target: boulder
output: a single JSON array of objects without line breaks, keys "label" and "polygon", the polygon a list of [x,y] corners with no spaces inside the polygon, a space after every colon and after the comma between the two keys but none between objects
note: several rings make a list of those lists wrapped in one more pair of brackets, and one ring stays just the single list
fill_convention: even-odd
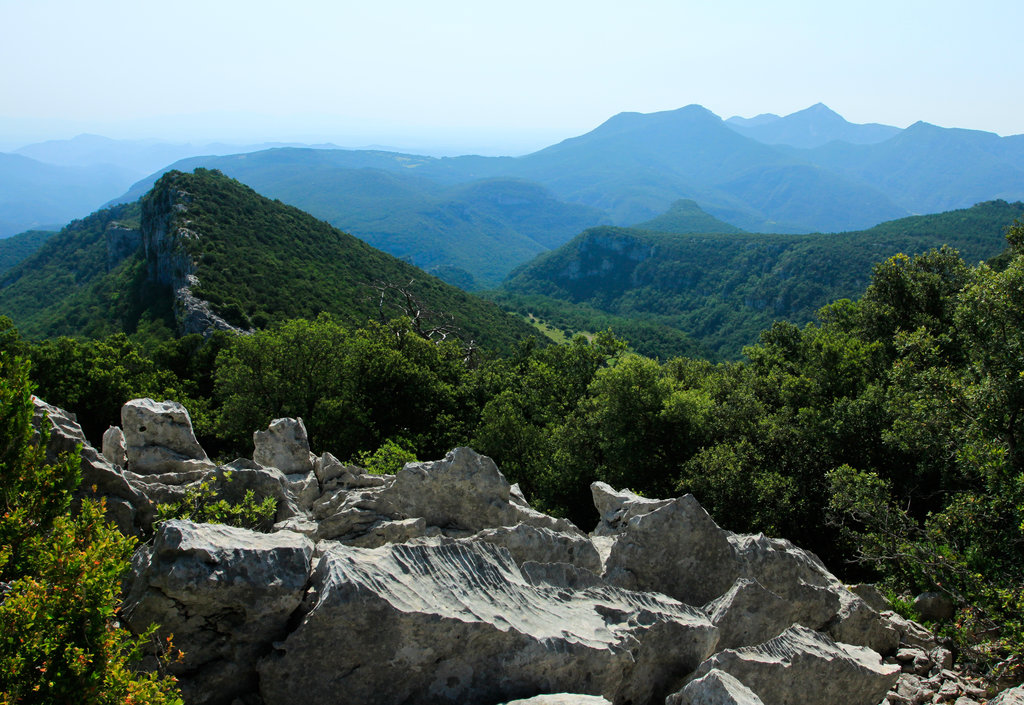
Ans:
[{"label": "boulder", "polygon": [[191,705],[231,703],[234,698],[257,691],[256,659],[287,634],[289,620],[302,601],[312,563],[314,544],[304,536],[288,532],[265,534],[222,525],[200,524],[174,519],[161,524],[151,548],[136,553],[130,582],[131,586],[122,611],[133,631],[140,632],[153,623],[160,624],[160,634],[174,634],[174,644],[185,652],[184,660],[170,669],[180,679],[185,700]]},{"label": "boulder", "polygon": [[1024,705],[1024,686],[1020,686],[1011,689],[1005,690],[989,701],[989,705]]},{"label": "boulder", "polygon": [[127,449],[125,437],[120,427],[114,426],[110,426],[104,433],[102,440],[101,453],[109,462],[116,466],[123,468],[127,468]]},{"label": "boulder", "polygon": [[[651,500],[618,496],[613,502],[603,483],[595,483],[591,488],[599,511],[603,506],[601,530],[605,533],[616,532],[605,567],[604,577],[609,583],[631,590],[658,591],[689,604],[702,605],[725,593],[743,573],[725,531],[720,529],[692,495],[686,495],[674,500]],[[612,521],[605,519],[611,513]]]},{"label": "boulder", "polygon": [[665,705],[763,705],[761,699],[752,691],[731,675],[717,669],[713,669],[702,677],[691,681],[680,691],[669,696],[665,701]]},{"label": "boulder", "polygon": [[[305,705],[336,703],[340,692],[352,703],[442,703],[487,704],[557,692],[602,695],[614,702],[650,702],[664,697],[670,685],[693,669],[713,650],[718,632],[700,611],[665,597],[605,587],[576,591],[531,583],[525,579],[507,550],[484,542],[443,540],[363,549],[326,541],[312,578],[312,597],[294,629],[260,665],[260,694],[267,705],[292,704],[300,691]],[[324,644],[352,644],[348,647],[324,649]],[[354,644],[352,635],[373,635]]]},{"label": "boulder", "polygon": [[796,622],[808,623],[815,628],[820,628],[835,614],[839,601],[838,596],[826,591],[819,595],[820,588],[803,586],[810,599],[802,600],[787,600],[769,590],[753,579],[739,578],[725,594],[704,606],[704,610],[713,624],[720,629],[719,649],[732,648],[762,643],[780,634]]},{"label": "boulder", "polygon": [[761,645],[721,651],[700,665],[693,677],[699,678],[717,669],[735,677],[757,695],[765,705],[815,705],[832,702],[848,705],[876,705],[897,682],[900,671],[899,666],[883,664],[878,654],[867,648],[838,643],[823,634],[799,625],[794,626]]},{"label": "boulder", "polygon": [[937,592],[925,592],[916,596],[913,603],[915,608],[924,620],[937,621],[942,621],[951,619],[954,614],[954,605],[951,599],[947,595]]},{"label": "boulder", "polygon": [[131,400],[122,407],[121,414],[122,427],[126,443],[126,453],[129,470],[139,475],[174,474],[208,470],[214,467],[195,437],[189,414],[181,404],[171,401],[159,402],[146,398]]},{"label": "boulder", "polygon": [[588,538],[578,533],[561,533],[545,528],[536,528],[523,523],[512,527],[501,527],[485,529],[473,535],[470,540],[482,541],[505,547],[510,553],[517,564],[521,566],[526,562],[568,564],[597,573],[601,571],[601,561],[596,549]]},{"label": "boulder", "polygon": [[51,464],[56,463],[62,454],[79,453],[82,480],[75,494],[76,503],[84,498],[105,499],[107,508],[107,516],[125,535],[138,535],[149,526],[155,513],[154,502],[132,482],[131,474],[116,466],[89,444],[74,415],[33,396],[33,426],[39,432],[45,427],[49,435],[46,451],[46,461]]},{"label": "boulder", "polygon": [[314,469],[313,457],[311,457],[307,433],[302,418],[279,418],[273,420],[265,430],[253,432],[254,448],[253,460],[261,466],[276,468],[286,475],[300,474],[304,476],[313,473]]},{"label": "boulder", "polygon": [[841,584],[815,555],[781,539],[768,538],[762,534],[743,535],[721,530],[691,494],[673,500],[653,500],[613,490],[603,483],[593,483],[592,492],[602,518],[594,535],[610,539],[603,575],[609,583],[629,589],[661,592],[690,604],[706,604],[725,594],[741,578],[751,579],[789,604],[796,622],[813,629],[826,628],[837,639],[887,652],[898,646],[898,633],[889,622]]},{"label": "boulder", "polygon": [[891,610],[892,606],[887,599],[875,585],[865,583],[861,584],[850,585],[849,590],[862,599],[873,609],[880,613],[886,611]]}]

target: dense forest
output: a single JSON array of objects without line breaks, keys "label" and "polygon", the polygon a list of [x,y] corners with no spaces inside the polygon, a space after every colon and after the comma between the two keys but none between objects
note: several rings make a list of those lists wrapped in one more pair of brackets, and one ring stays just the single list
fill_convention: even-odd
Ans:
[{"label": "dense forest", "polygon": [[189,408],[204,447],[223,461],[251,453],[251,431],[280,416],[305,418],[312,447],[384,472],[414,458],[431,459],[462,443],[490,455],[536,506],[571,518],[586,530],[595,523],[588,485],[598,479],[654,497],[692,492],[723,527],[786,537],[817,552],[833,570],[851,580],[878,580],[895,596],[939,589],[959,607],[955,620],[936,627],[954,639],[961,656],[997,677],[1018,677],[1024,646],[1024,349],[1024,225],[1009,229],[1009,250],[995,265],[969,265],[948,247],[913,257],[898,255],[878,264],[860,300],[840,300],[820,310],[818,324],[775,323],[736,363],[677,357],[660,361],[631,352],[627,342],[607,333],[547,347],[526,341],[505,357],[468,357],[460,342],[428,340],[405,318],[354,326],[325,314],[313,320],[291,319],[250,335],[190,336],[144,345],[121,333],[98,339],[24,340],[7,320],[0,338],[6,384],[17,386],[26,360],[41,398],[77,413],[94,444],[129,397],[176,398]]},{"label": "dense forest", "polygon": [[514,271],[492,298],[507,308],[539,316],[557,328],[594,331],[609,326],[619,332],[622,320],[629,320],[630,339],[638,351],[661,358],[693,354],[696,346],[710,359],[739,359],[743,346],[756,342],[760,332],[780,318],[802,325],[815,319],[819,309],[833,300],[858,297],[867,285],[874,264],[899,252],[916,254],[946,244],[959,250],[967,262],[974,263],[996,256],[1004,247],[1003,232],[1013,221],[1024,216],[1024,202],[988,201],[966,209],[890,221],[863,231],[793,235],[661,230],[672,225],[699,227],[707,219],[696,206],[680,203],[664,220],[651,221],[656,231],[637,228],[593,228]]}]

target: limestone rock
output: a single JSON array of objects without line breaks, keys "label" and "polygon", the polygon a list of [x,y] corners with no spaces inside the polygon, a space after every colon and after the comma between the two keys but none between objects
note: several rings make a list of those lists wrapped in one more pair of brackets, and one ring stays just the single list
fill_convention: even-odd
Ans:
[{"label": "limestone rock", "polygon": [[395,476],[394,481],[386,495],[386,500],[396,512],[408,516],[423,517],[429,525],[445,528],[456,528],[475,532],[486,528],[515,525],[519,513],[510,501],[510,485],[490,458],[478,454],[468,448],[456,448],[439,461],[406,464]]},{"label": "limestone rock", "polygon": [[1012,689],[1005,690],[989,701],[989,705],[1024,705],[1024,686],[1020,686]]},{"label": "limestone rock", "polygon": [[267,429],[253,433],[254,448],[253,460],[260,465],[277,469],[286,475],[297,474],[306,475],[314,472],[314,463],[311,457],[307,433],[302,418],[279,418],[273,420]]},{"label": "limestone rock", "polygon": [[75,495],[77,500],[87,497],[105,497],[107,505],[107,516],[125,535],[138,535],[141,527],[147,527],[155,513],[154,503],[131,480],[131,475],[113,464],[88,443],[74,415],[33,396],[33,426],[38,431],[45,427],[50,434],[46,450],[47,463],[55,463],[61,454],[80,452],[82,481]]},{"label": "limestone rock", "polygon": [[740,535],[721,530],[691,494],[673,500],[650,500],[625,492],[616,492],[602,482],[591,485],[595,503],[602,517],[594,536],[611,537],[602,577],[612,584],[629,589],[661,592],[690,604],[705,604],[725,594],[740,577],[757,581],[762,587],[794,605],[795,621],[813,629],[822,628],[825,621],[834,638],[887,652],[898,646],[898,631],[829,572],[817,557],[785,540],[768,538],[762,534]]},{"label": "limestone rock", "polygon": [[119,426],[111,426],[104,433],[102,440],[101,453],[109,462],[116,466],[123,468],[127,468],[127,451],[125,437]]},{"label": "limestone rock", "polygon": [[504,705],[613,705],[606,699],[599,696],[563,693],[557,694],[545,694],[523,699],[519,699],[502,704]]},{"label": "limestone rock", "polygon": [[[600,694],[615,702],[648,702],[663,696],[671,683],[693,669],[714,647],[718,633],[701,612],[663,596],[633,593],[612,588],[595,588],[577,592],[529,583],[506,550],[483,542],[450,540],[435,544],[391,544],[372,550],[325,542],[312,579],[312,593],[307,612],[291,633],[260,666],[260,693],[266,705],[292,704],[300,691],[305,704],[336,703],[340,692],[352,703],[443,703],[486,704],[539,694],[560,692]],[[349,648],[324,648],[324,644],[348,644],[356,634],[373,634]]]},{"label": "limestone rock", "polygon": [[698,678],[718,669],[732,675],[754,692],[767,705],[815,705],[831,702],[847,705],[877,705],[899,678],[899,666],[882,664],[878,654],[866,648],[837,643],[821,633],[795,624],[784,633],[760,645],[719,652],[702,664],[693,675]]},{"label": "limestone rock", "polygon": [[194,434],[189,414],[183,405],[171,401],[159,402],[146,398],[128,401],[121,409],[122,427],[126,442],[128,469],[136,474],[147,475],[212,469],[214,465],[199,444]]},{"label": "limestone rock", "polygon": [[761,699],[752,691],[731,675],[717,669],[713,669],[705,675],[688,683],[682,690],[669,696],[665,701],[665,705],[763,705]]},{"label": "limestone rock", "polygon": [[934,634],[922,625],[914,621],[905,618],[892,610],[881,613],[883,618],[898,632],[900,644],[915,646],[927,651],[933,650],[939,646]]},{"label": "limestone rock", "polygon": [[808,623],[815,628],[820,628],[835,614],[839,601],[837,596],[826,591],[819,595],[820,588],[804,586],[810,600],[786,600],[754,580],[740,577],[724,595],[703,607],[712,622],[721,632],[718,649],[733,648],[762,643],[780,634],[796,622]]},{"label": "limestone rock", "polygon": [[849,590],[862,599],[873,609],[880,613],[886,611],[891,610],[892,606],[879,589],[874,584],[857,584],[849,586]]},{"label": "limestone rock", "polygon": [[[607,559],[604,576],[610,583],[627,589],[659,591],[689,604],[705,604],[726,592],[741,574],[741,568],[726,533],[720,529],[691,494],[672,500],[646,500],[639,498],[613,502],[599,482],[592,487],[599,510],[604,506],[602,522],[606,532],[618,528],[618,534]],[[611,522],[603,518],[612,513]]]},{"label": "limestone rock", "polygon": [[924,592],[915,597],[914,601],[914,605],[921,617],[927,620],[947,620],[953,617],[954,611],[954,606],[952,600],[947,596],[938,592]]},{"label": "limestone rock", "polygon": [[486,529],[472,536],[472,540],[483,541],[505,547],[519,566],[526,562],[571,564],[577,567],[596,572],[601,571],[601,562],[596,549],[588,538],[578,533],[561,533],[545,528],[537,528],[524,524],[519,524],[513,527],[501,527]]},{"label": "limestone rock", "polygon": [[171,669],[180,677],[186,701],[194,705],[230,703],[234,697],[257,691],[255,659],[275,641],[285,636],[289,619],[301,603],[311,568],[314,544],[303,536],[287,532],[264,534],[231,527],[174,520],[162,523],[150,550],[137,552],[130,589],[123,611],[132,630],[141,631],[151,623],[161,624],[161,633],[173,633],[176,645],[185,651],[184,662]]}]

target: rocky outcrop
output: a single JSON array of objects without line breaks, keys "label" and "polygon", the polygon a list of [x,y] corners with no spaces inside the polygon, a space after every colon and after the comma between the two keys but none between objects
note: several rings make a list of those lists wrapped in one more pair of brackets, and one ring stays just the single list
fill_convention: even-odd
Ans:
[{"label": "rocky outcrop", "polygon": [[760,645],[722,651],[703,663],[694,674],[698,678],[716,670],[730,674],[756,694],[765,705],[818,705],[822,703],[843,703],[847,705],[876,705],[897,681],[900,668],[882,663],[880,655],[866,648],[837,643],[822,633],[795,624],[778,636]]},{"label": "rocky outcrop", "polygon": [[255,665],[257,658],[269,651],[273,642],[286,636],[288,623],[304,597],[313,559],[313,543],[303,536],[289,532],[263,534],[221,525],[200,525],[174,520],[161,524],[151,548],[144,548],[135,556],[132,586],[123,609],[131,628],[141,632],[154,622],[176,636],[176,644],[185,654],[183,662],[172,667],[181,680],[185,697],[189,703],[230,702],[235,696],[258,692],[259,686]]},{"label": "rocky outcrop", "polygon": [[[639,594],[608,587],[577,593],[528,583],[506,550],[481,542],[443,541],[363,549],[340,545],[324,546],[312,578],[311,605],[294,630],[260,666],[262,699],[269,705],[294,702],[294,693],[301,690],[305,703],[334,703],[343,691],[348,702],[409,703],[493,703],[543,692],[579,692],[605,695],[615,702],[649,702],[664,695],[667,684],[691,671],[715,647],[717,632],[700,611],[663,596]],[[353,634],[372,634],[374,638],[360,641],[358,648],[323,650],[323,644],[345,643]],[[670,652],[672,664],[666,664],[663,655]],[[395,675],[386,678],[383,664]]]},{"label": "rocky outcrop", "polygon": [[680,691],[669,696],[665,701],[665,705],[763,705],[763,701],[752,691],[731,675],[717,669],[713,669],[703,676],[690,682]]},{"label": "rocky outcrop", "polygon": [[173,295],[173,309],[179,332],[183,335],[194,333],[206,335],[218,330],[244,332],[215,313],[208,302],[196,297],[192,290],[199,285],[189,243],[201,238],[200,234],[190,227],[191,223],[187,218],[188,206],[192,199],[190,194],[169,184],[163,188],[154,188],[142,202],[141,239],[150,281],[171,288]]},{"label": "rocky outcrop", "polygon": [[129,402],[122,407],[121,414],[122,429],[125,441],[128,468],[137,475],[183,474],[212,469],[214,465],[196,439],[188,412],[182,405],[175,402],[157,402],[151,399],[138,399]]},{"label": "rocky outcrop", "polygon": [[[809,628],[826,631],[839,641],[866,646],[888,654],[899,644],[899,633],[889,622],[831,574],[816,556],[784,540],[758,535],[740,535],[720,529],[692,495],[669,500],[652,500],[624,492],[617,492],[603,483],[595,483],[591,490],[602,519],[594,533],[609,540],[603,575],[610,583],[635,590],[659,591],[691,604],[708,604],[708,608],[717,612],[719,621],[729,621],[726,606],[735,604],[740,611],[750,612],[747,598],[758,592],[753,602],[779,600],[786,617]],[[758,628],[748,622],[739,628],[762,634],[783,625],[769,623],[782,614],[762,618],[767,621]],[[748,581],[737,586],[738,593],[722,603],[720,599],[742,580]]]},{"label": "rocky outcrop", "polygon": [[[922,626],[871,606],[832,576],[815,556],[783,540],[724,532],[691,496],[653,501],[597,483],[592,492],[602,520],[590,536],[568,522],[536,512],[489,458],[459,447],[440,460],[409,464],[394,475],[372,475],[329,454],[311,456],[301,420],[279,419],[256,435],[254,457],[216,466],[196,443],[187,413],[176,405],[137,399],[124,407],[122,446],[118,428],[105,433],[105,457],[89,446],[72,417],[37,400],[37,425],[50,424],[49,456],[81,448],[84,471],[122,528],[153,539],[136,553],[123,616],[136,631],[155,621],[187,655],[175,668],[188,703],[266,705],[333,703],[499,703],[525,699],[535,702],[686,703],[847,703],[916,705],[955,692],[962,699],[977,694],[970,683],[950,677],[951,654]],[[153,527],[154,504],[174,502],[201,485],[230,500],[275,498],[278,512],[264,532],[170,520]]]}]

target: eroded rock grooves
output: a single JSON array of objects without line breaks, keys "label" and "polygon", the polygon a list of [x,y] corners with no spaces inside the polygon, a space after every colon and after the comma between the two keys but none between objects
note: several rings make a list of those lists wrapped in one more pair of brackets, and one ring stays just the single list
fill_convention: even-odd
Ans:
[{"label": "eroded rock grooves", "polygon": [[[602,520],[589,536],[568,522],[534,511],[489,458],[459,447],[439,461],[409,464],[395,475],[371,475],[328,454],[311,455],[302,419],[279,419],[255,434],[255,456],[217,467],[196,443],[187,412],[178,404],[135,399],[124,406],[123,424],[104,435],[105,456],[87,444],[73,416],[37,400],[37,424],[51,424],[50,455],[82,445],[83,491],[106,496],[111,518],[124,532],[154,539],[135,554],[123,614],[133,630],[157,622],[187,654],[175,668],[187,703],[218,705],[312,705],[332,703],[493,705],[519,700],[540,703],[690,704],[737,703],[772,705],[830,702],[857,705],[929,702],[953,681],[950,656],[922,626],[874,608],[838,581],[815,556],[783,540],[723,531],[692,496],[653,501],[598,483],[591,489]],[[237,499],[247,491],[277,500],[277,514],[268,533],[174,520],[153,525],[156,504],[174,501],[202,481]],[[880,608],[878,594],[861,589]],[[975,695],[960,683],[958,696]]]}]

